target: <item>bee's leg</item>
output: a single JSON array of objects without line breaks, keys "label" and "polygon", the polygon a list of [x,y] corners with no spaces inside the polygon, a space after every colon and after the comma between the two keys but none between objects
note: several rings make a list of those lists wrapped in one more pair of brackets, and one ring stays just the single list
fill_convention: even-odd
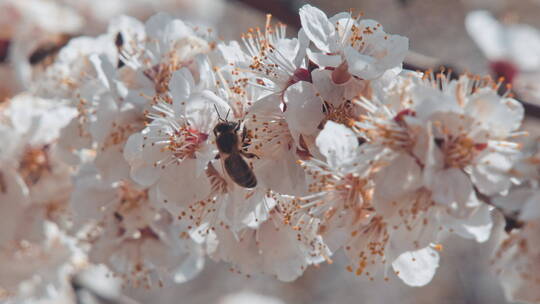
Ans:
[{"label": "bee's leg", "polygon": [[214,159],[217,159],[215,160],[220,159],[221,154],[218,153],[215,157]]},{"label": "bee's leg", "polygon": [[247,151],[242,151],[241,154],[247,158],[255,158],[260,159],[260,157],[253,153],[245,152]]},{"label": "bee's leg", "polygon": [[245,126],[244,127],[242,133],[242,142],[244,143],[247,136],[247,130]]}]

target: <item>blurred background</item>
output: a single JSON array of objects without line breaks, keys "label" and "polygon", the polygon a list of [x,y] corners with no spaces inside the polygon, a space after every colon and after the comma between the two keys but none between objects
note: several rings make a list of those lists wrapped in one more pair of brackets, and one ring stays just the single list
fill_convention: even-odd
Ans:
[{"label": "blurred background", "polygon": [[[513,23],[524,23],[540,28],[540,0],[315,0],[311,1],[293,0],[121,0],[60,0],[56,1],[36,0],[0,0],[0,101],[24,89],[24,85],[15,81],[9,49],[14,45],[13,37],[22,30],[18,23],[31,23],[42,30],[43,35],[53,35],[63,31],[61,26],[53,24],[52,20],[39,20],[39,12],[29,12],[24,3],[46,2],[74,11],[80,18],[78,26],[65,30],[70,33],[92,35],[105,31],[107,22],[115,15],[128,14],[144,20],[157,11],[164,11],[195,23],[212,26],[224,40],[239,39],[241,33],[254,26],[264,26],[265,14],[272,13],[274,18],[290,25],[290,33],[294,34],[299,24],[297,9],[307,3],[317,6],[330,15],[351,9],[383,24],[386,32],[407,36],[410,40],[411,55],[407,57],[407,62],[418,68],[436,68],[441,65],[450,66],[457,70],[483,74],[493,73],[488,59],[467,33],[465,26],[465,18],[470,11],[479,9],[488,10],[498,19]],[[162,303],[202,304],[211,303],[227,304],[234,303],[276,304],[283,303],[437,303],[441,304],[466,303],[507,303],[495,276],[488,271],[490,247],[494,246],[492,240],[482,244],[458,238],[452,238],[445,242],[441,257],[441,266],[431,284],[421,288],[411,288],[396,280],[385,282],[368,282],[359,279],[345,270],[346,262],[341,253],[334,257],[334,264],[309,268],[303,276],[293,283],[282,283],[271,277],[261,275],[248,278],[231,272],[226,264],[208,261],[203,273],[193,280],[185,284],[148,290],[127,288],[127,295],[142,303]],[[540,115],[535,106],[536,100],[532,97],[525,100],[531,104],[526,128],[535,136],[540,133],[540,128],[536,118]]]}]

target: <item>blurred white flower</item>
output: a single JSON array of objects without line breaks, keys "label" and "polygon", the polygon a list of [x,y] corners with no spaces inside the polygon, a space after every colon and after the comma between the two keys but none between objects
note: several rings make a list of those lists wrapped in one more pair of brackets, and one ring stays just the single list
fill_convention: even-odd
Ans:
[{"label": "blurred white flower", "polygon": [[488,11],[473,11],[468,14],[465,21],[466,29],[471,37],[489,60],[493,63],[504,61],[515,64],[518,71],[528,71],[540,69],[540,31],[528,25],[522,24],[504,24],[495,19]]},{"label": "blurred white flower", "polygon": [[[5,143],[0,149],[0,173],[5,184],[3,193],[7,199],[1,203],[10,205],[14,208],[25,208],[28,212],[23,215],[29,217],[29,222],[23,225],[18,221],[14,222],[19,228],[18,233],[27,234],[33,229],[36,235],[42,235],[41,228],[43,220],[53,221],[62,226],[67,225],[67,211],[66,204],[71,188],[71,169],[62,161],[55,144],[61,129],[76,115],[76,111],[68,107],[60,101],[44,99],[25,94],[21,94],[9,101],[2,113],[2,122],[0,128],[1,137]],[[22,206],[13,206],[18,204]]]},{"label": "blurred white flower", "polygon": [[75,246],[75,240],[67,236],[54,223],[42,221],[43,238],[41,240],[31,241],[24,239],[22,235],[20,239],[0,244],[0,260],[3,266],[0,271],[0,284],[3,297],[7,296],[8,301],[14,301],[11,303],[20,303],[26,301],[62,301],[71,302],[70,295],[69,277],[81,267],[84,256]]},{"label": "blurred white flower", "polygon": [[471,37],[489,61],[489,66],[495,76],[500,77],[504,77],[507,82],[512,84],[513,88],[520,98],[530,101],[538,102],[540,99],[540,86],[538,85],[540,77],[540,30],[531,26],[526,24],[508,23],[500,22],[488,12],[480,10],[470,12],[467,16],[465,21],[466,29]]},{"label": "blurred white flower", "polygon": [[506,197],[498,197],[498,205],[504,206],[505,210],[516,207],[516,203],[524,202],[516,208],[517,213],[510,213],[518,225],[507,233],[501,231],[501,240],[492,258],[492,268],[499,278],[507,299],[511,301],[517,301],[529,303],[537,303],[540,299],[540,294],[537,287],[540,280],[540,241],[538,241],[538,234],[540,231],[540,207],[539,200],[540,194],[537,189],[526,192],[521,191],[518,198],[513,191]]},{"label": "blurred white flower", "polygon": [[154,207],[150,200],[154,199],[149,190],[127,182],[122,182],[111,184],[101,180],[95,169],[85,168],[77,178],[76,189],[72,195],[71,204],[76,215],[75,222],[77,229],[81,229],[82,241],[91,244],[88,254],[89,262],[107,265],[115,275],[121,278],[127,283],[148,288],[155,284],[162,285],[177,278],[181,281],[194,277],[202,268],[203,262],[201,251],[195,243],[190,240],[187,234],[182,235],[179,228],[172,225],[172,219],[169,214]]}]

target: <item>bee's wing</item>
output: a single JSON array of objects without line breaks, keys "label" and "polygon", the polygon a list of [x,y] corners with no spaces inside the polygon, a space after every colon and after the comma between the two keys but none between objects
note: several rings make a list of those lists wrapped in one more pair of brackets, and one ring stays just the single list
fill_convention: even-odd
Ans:
[{"label": "bee's wing", "polygon": [[[225,158],[226,160],[228,156],[229,155],[220,153],[218,154],[219,158],[217,157],[215,157],[219,159],[219,164],[220,166],[218,171],[222,178],[223,178],[228,181],[226,182],[229,183],[231,178],[227,177],[229,175],[227,169],[226,171]],[[216,168],[217,170],[217,167]]]},{"label": "bee's wing", "polygon": [[257,181],[255,176],[252,170],[248,164],[243,158],[240,154],[235,153],[228,156],[224,161],[224,165],[226,170],[228,174],[234,182],[241,186],[245,188],[253,188],[257,185]]}]

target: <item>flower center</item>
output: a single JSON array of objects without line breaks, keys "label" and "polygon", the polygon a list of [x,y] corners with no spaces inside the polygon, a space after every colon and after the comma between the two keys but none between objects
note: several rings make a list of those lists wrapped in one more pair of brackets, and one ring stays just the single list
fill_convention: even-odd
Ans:
[{"label": "flower center", "polygon": [[338,106],[335,106],[331,104],[325,102],[323,110],[326,112],[326,118],[324,122],[330,120],[335,122],[352,128],[357,120],[358,120],[358,116],[355,112],[355,108],[351,101],[347,100]]},{"label": "flower center", "polygon": [[436,140],[436,143],[440,144],[444,154],[445,166],[447,168],[463,168],[471,163],[477,155],[487,147],[487,143],[476,143],[470,138],[465,135],[461,135],[454,137],[450,135],[449,137],[441,142]]},{"label": "flower center", "polygon": [[199,131],[188,126],[189,127],[182,127],[178,129],[172,134],[169,136],[169,140],[168,144],[164,148],[164,149],[172,152],[175,158],[179,161],[189,158],[195,158],[195,152],[200,148],[201,144],[205,142],[208,138],[208,134],[203,133]]},{"label": "flower center", "polygon": [[102,151],[112,146],[124,145],[128,137],[132,134],[141,130],[144,124],[142,119],[136,119],[138,120],[123,124],[118,124],[115,122],[113,122],[111,130],[108,137],[106,138],[101,147]]},{"label": "flower center", "polygon": [[367,189],[368,181],[354,174],[348,174],[343,178],[343,182],[340,184],[335,186],[335,189],[341,197],[344,203],[344,209],[355,209],[364,205],[365,202],[369,202],[371,199],[371,193]]},{"label": "flower center", "polygon": [[19,164],[19,173],[22,177],[27,185],[30,186],[35,185],[41,178],[45,174],[51,172],[51,167],[49,158],[48,153],[49,147],[46,145],[40,148],[27,148],[24,152],[21,160]]},{"label": "flower center", "polygon": [[168,85],[173,73],[177,69],[174,65],[164,63],[160,63],[144,71],[143,74],[153,82],[155,91],[159,94],[163,94],[169,91]]},{"label": "flower center", "polygon": [[141,190],[131,186],[126,183],[122,183],[119,188],[119,193],[121,206],[118,211],[124,214],[129,212],[137,208],[143,203],[147,202],[148,198],[148,190],[146,189]]},{"label": "flower center", "polygon": [[350,173],[343,175],[325,168],[326,165],[313,160],[308,162],[301,162],[308,176],[314,181],[308,185],[308,192],[311,194],[302,198],[297,202],[299,208],[307,208],[310,214],[318,217],[321,216],[327,220],[342,225],[344,220],[348,223],[361,221],[366,218],[366,212],[370,207],[370,203],[372,199],[372,185],[369,180],[354,173]]}]

